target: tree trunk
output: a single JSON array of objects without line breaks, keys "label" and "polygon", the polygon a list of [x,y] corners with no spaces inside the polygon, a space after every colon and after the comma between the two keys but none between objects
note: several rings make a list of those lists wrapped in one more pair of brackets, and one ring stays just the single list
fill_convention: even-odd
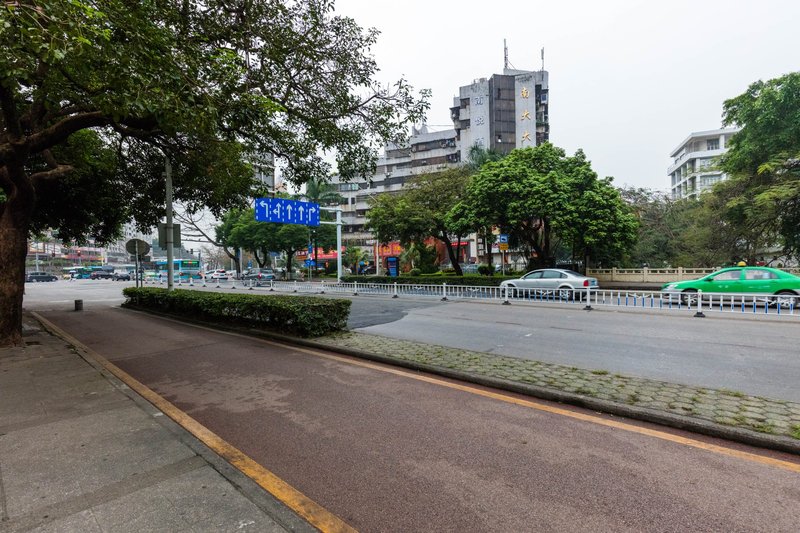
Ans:
[{"label": "tree trunk", "polygon": [[29,228],[31,209],[18,198],[12,196],[0,211],[0,346],[22,345],[22,313],[25,278],[25,264],[27,252],[27,239]]},{"label": "tree trunk", "polygon": [[457,276],[463,276],[463,273],[459,263],[458,258],[451,242],[448,238],[444,237],[445,238],[440,238],[445,245],[449,258]]}]

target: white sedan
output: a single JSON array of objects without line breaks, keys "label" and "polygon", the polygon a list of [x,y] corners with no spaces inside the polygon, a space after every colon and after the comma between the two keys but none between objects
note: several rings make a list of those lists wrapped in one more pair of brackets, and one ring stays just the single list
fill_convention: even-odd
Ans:
[{"label": "white sedan", "polygon": [[508,287],[510,296],[531,296],[556,294],[559,300],[568,300],[581,297],[581,291],[591,290],[599,288],[597,278],[586,277],[575,271],[563,269],[539,269],[527,273],[520,278],[502,281],[500,287]]}]

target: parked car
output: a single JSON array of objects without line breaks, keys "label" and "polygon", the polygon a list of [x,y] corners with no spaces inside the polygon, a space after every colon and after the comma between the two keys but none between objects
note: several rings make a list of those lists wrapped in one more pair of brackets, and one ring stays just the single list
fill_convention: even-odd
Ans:
[{"label": "parked car", "polygon": [[130,273],[126,272],[118,272],[113,274],[113,278],[111,278],[115,281],[130,281],[131,277]]},{"label": "parked car", "polygon": [[250,269],[244,272],[241,279],[244,281],[254,281],[256,285],[258,285],[272,281],[276,279],[274,271],[270,268],[253,268],[255,269]]},{"label": "parked car", "polygon": [[775,268],[765,267],[731,267],[722,269],[706,276],[693,280],[666,283],[662,287],[662,291],[670,300],[678,299],[684,304],[696,302],[696,292],[711,293],[742,294],[771,295],[767,301],[771,303],[778,303],[784,306],[788,306],[794,301],[795,305],[800,304],[800,299],[795,298],[800,294],[800,277],[794,275]]},{"label": "parked car", "polygon": [[43,282],[56,281],[58,278],[54,275],[44,272],[31,272],[26,275],[25,282]]},{"label": "parked car", "polygon": [[99,270],[97,271],[93,271],[90,275],[90,279],[94,280],[101,279],[113,279],[115,273],[103,270]]},{"label": "parked car", "polygon": [[206,272],[205,276],[207,279],[226,280],[228,279],[228,275],[226,269],[217,269],[215,270],[211,270]]},{"label": "parked car", "polygon": [[[520,278],[502,281],[500,287],[508,287],[510,296],[526,295],[534,292],[545,291],[545,294],[556,294],[559,299],[571,299],[576,291],[585,291],[587,288],[591,290],[599,288],[597,278],[587,277],[575,271],[563,269],[539,269],[527,273]],[[579,299],[582,295],[579,292],[575,297]]]}]

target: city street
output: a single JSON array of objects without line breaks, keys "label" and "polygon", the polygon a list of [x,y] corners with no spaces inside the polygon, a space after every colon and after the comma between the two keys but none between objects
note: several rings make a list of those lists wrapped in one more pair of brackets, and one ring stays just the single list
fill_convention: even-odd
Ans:
[{"label": "city street", "polygon": [[[352,329],[378,335],[580,367],[703,387],[720,388],[782,400],[800,401],[800,390],[795,379],[800,373],[797,348],[800,343],[800,325],[794,320],[765,320],[757,317],[710,315],[706,318],[694,318],[688,313],[649,312],[645,310],[597,309],[588,313],[577,306],[537,304],[503,306],[496,303],[465,302],[418,298],[391,298],[362,295],[357,297],[348,296],[353,302],[348,327]],[[74,299],[83,299],[86,309],[119,305],[123,300],[120,289],[133,284],[103,280],[78,280],[73,282],[27,283],[25,306],[30,309],[71,309]]]},{"label": "city street", "polygon": [[170,320],[90,302],[86,312],[46,311],[42,315],[189,414],[213,432],[355,528],[364,531],[564,530],[585,531],[699,530],[792,531],[796,526],[800,466],[796,457],[767,452],[643,424],[634,424],[580,410],[336,355],[181,324]]}]

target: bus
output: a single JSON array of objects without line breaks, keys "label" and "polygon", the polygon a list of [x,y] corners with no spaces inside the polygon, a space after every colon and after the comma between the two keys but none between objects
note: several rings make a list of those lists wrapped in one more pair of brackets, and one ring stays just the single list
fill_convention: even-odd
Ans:
[{"label": "bus", "polygon": [[[190,276],[194,279],[200,279],[201,275],[200,263],[198,260],[190,259],[175,259],[173,262],[173,274],[176,279],[187,280],[188,282]],[[166,260],[161,260],[156,262],[156,267],[157,275],[163,277],[166,281],[167,275],[167,266],[168,264]]]},{"label": "bus", "polygon": [[90,279],[92,272],[99,271],[106,271],[112,273],[116,270],[113,265],[96,265],[94,266],[80,266],[62,267],[62,277],[76,279]]}]

